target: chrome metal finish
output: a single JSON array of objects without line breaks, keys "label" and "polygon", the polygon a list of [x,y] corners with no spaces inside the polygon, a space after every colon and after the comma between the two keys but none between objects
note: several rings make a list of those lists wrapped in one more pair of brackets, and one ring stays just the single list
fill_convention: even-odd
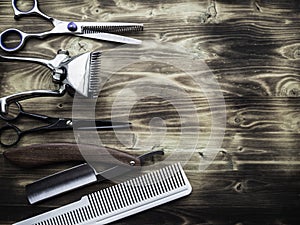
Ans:
[{"label": "chrome metal finish", "polygon": [[106,41],[110,41],[122,43],[127,44],[140,44],[143,42],[137,39],[127,37],[115,34],[105,33],[90,33],[88,34],[76,34],[76,36],[80,36],[93,39],[97,39]]},{"label": "chrome metal finish", "polygon": [[132,166],[136,165],[135,164],[135,162],[134,161],[130,161],[129,165],[130,164]]},{"label": "chrome metal finish", "polygon": [[39,58],[24,57],[6,56],[0,55],[0,60],[7,61],[20,61],[37,63],[46,66],[54,72],[59,73],[61,73],[61,68],[62,63],[64,63],[68,61],[70,57],[68,55],[64,54],[57,54],[54,59],[50,60],[47,60]]},{"label": "chrome metal finish", "polygon": [[75,89],[77,93],[81,94],[83,96],[91,98],[95,98],[98,96],[100,84],[99,86],[100,63],[101,52],[91,52],[85,53],[76,57],[70,58],[63,66],[68,71],[68,75],[64,81],[63,79],[63,83],[68,85]]},{"label": "chrome metal finish", "polygon": [[132,23],[112,22],[75,22],[77,26],[81,29],[80,32],[85,33],[90,31],[105,32],[115,32],[122,33],[120,32],[138,31],[142,31],[144,27],[142,23]]},{"label": "chrome metal finish", "polygon": [[98,24],[99,25],[91,26],[84,26],[82,27],[82,31],[84,34],[97,33],[102,32],[115,33],[119,33],[133,31],[141,31],[143,30],[143,26],[142,24],[132,25],[133,24],[128,25],[124,24],[125,25],[119,24],[115,24],[114,26],[110,25],[106,25]]},{"label": "chrome metal finish", "polygon": [[[33,1],[33,7],[28,11],[22,11],[18,9],[16,4],[17,0],[12,0],[12,6],[14,11],[15,19],[17,19],[22,16],[33,15],[41,16],[52,23],[53,29],[49,31],[38,33],[26,33],[20,30],[13,28],[8,29],[4,31],[0,34],[0,47],[4,50],[10,52],[16,51],[20,49],[25,44],[26,40],[33,37],[38,38],[44,38],[49,35],[54,34],[67,34],[78,35],[84,37],[116,42],[131,44],[138,44],[142,42],[135,39],[130,40],[130,39],[111,36],[103,34],[126,32],[129,31],[139,31],[143,30],[143,24],[135,23],[104,22],[85,22],[63,21],[55,19],[41,12],[38,6],[38,1],[36,0]],[[5,41],[7,36],[12,33],[16,34],[21,38],[17,46],[11,48],[6,46]],[[90,35],[93,34],[99,34],[102,33],[102,35]]]},{"label": "chrome metal finish", "polygon": [[[85,185],[103,181],[109,179],[114,178],[138,168],[134,162],[129,160],[128,165],[117,165],[106,170],[101,172],[97,172],[93,167],[86,163],[80,165],[49,176],[42,179],[34,182],[26,186],[27,196],[31,204],[33,204],[66,192],[72,190],[85,186]],[[140,165],[143,165],[146,159],[155,155],[162,155],[165,153],[161,150],[153,151],[137,157],[140,161]],[[83,171],[89,171],[88,173]],[[79,170],[82,168],[82,171]],[[81,175],[84,174],[84,176]]]},{"label": "chrome metal finish", "polygon": [[8,105],[9,105],[12,103],[27,99],[37,97],[59,97],[64,95],[66,91],[66,89],[65,85],[63,85],[57,90],[53,90],[55,91],[49,90],[39,90],[27,91],[15,94],[0,98],[0,104],[1,114],[7,114],[8,109]]},{"label": "chrome metal finish", "polygon": [[66,123],[66,125],[71,126],[73,126],[73,124],[72,120],[68,120]]},{"label": "chrome metal finish", "polygon": [[26,193],[28,197],[28,201],[32,204],[40,201],[54,196],[61,192],[62,188],[65,192],[71,190],[78,187],[82,187],[88,184],[96,182],[97,178],[95,174],[93,169],[87,164],[82,164],[67,170],[55,174],[39,180],[33,183],[26,186]]},{"label": "chrome metal finish", "polygon": [[22,11],[17,8],[17,0],[12,0],[12,6],[14,11],[15,19],[18,19],[20,16],[33,14],[37,14],[44,18],[48,20],[54,20],[54,19],[46,15],[40,11],[38,5],[38,1],[36,0],[33,1],[33,7],[28,11]]},{"label": "chrome metal finish", "polygon": [[98,96],[100,86],[99,84],[100,68],[100,64],[101,52],[90,52],[79,55],[70,58],[68,51],[59,50],[55,58],[51,60],[47,60],[38,58],[22,57],[0,56],[0,60],[9,61],[20,61],[31,62],[41,64],[49,68],[52,72],[52,78],[53,82],[59,85],[59,90],[39,90],[29,91],[23,92],[0,98],[0,109],[2,114],[7,114],[7,105],[13,102],[35,97],[52,96],[61,96],[65,94],[67,85],[74,89],[78,93],[85,97],[92,98],[97,98]]}]

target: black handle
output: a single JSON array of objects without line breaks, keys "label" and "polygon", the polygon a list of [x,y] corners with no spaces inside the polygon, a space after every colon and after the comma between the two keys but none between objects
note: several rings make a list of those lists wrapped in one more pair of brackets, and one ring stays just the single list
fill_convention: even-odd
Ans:
[{"label": "black handle", "polygon": [[4,147],[10,147],[18,143],[20,139],[23,134],[23,132],[17,127],[11,124],[7,123],[6,125],[0,128],[0,145]]}]

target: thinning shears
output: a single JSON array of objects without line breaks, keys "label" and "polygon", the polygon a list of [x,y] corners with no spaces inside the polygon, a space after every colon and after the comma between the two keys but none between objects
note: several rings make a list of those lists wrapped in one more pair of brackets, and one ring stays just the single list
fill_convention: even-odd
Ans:
[{"label": "thinning shears", "polygon": [[[31,113],[24,111],[20,103],[19,102],[15,102],[16,107],[14,107],[14,113],[4,114],[0,114],[0,117],[7,123],[0,128],[0,145],[5,147],[9,147],[17,144],[23,135],[36,132],[44,131],[67,130],[73,129],[84,130],[105,130],[123,128],[127,128],[131,126],[131,123],[121,122],[114,122],[107,120],[97,120],[62,118],[46,116],[46,115]],[[22,117],[26,117],[31,118],[37,120],[46,124],[47,125],[31,128],[26,130],[22,130],[12,123],[20,119]]]},{"label": "thinning shears", "polygon": [[[129,23],[107,22],[84,22],[62,21],[51,17],[41,12],[38,6],[38,1],[36,0],[33,1],[33,7],[28,11],[22,11],[18,9],[17,4],[17,0],[12,0],[12,4],[14,12],[15,20],[22,16],[33,15],[38,15],[53,23],[54,28],[52,30],[40,33],[26,33],[14,28],[7,29],[0,34],[0,46],[4,51],[12,52],[20,49],[25,43],[28,38],[34,37],[39,38],[43,38],[51,34],[70,34],[83,37],[102,40],[122,43],[133,44],[139,44],[142,42],[136,39],[114,34],[115,33],[130,31],[138,31],[143,30],[143,24],[137,23]],[[11,35],[19,36],[18,45],[11,47],[6,43]]]}]

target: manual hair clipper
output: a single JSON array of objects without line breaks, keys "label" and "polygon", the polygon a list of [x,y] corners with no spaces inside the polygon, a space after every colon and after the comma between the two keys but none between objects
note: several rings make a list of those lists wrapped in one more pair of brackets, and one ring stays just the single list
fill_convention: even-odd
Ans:
[{"label": "manual hair clipper", "polygon": [[31,98],[36,97],[59,96],[63,96],[67,92],[71,93],[76,92],[87,98],[97,98],[99,91],[99,86],[100,62],[101,52],[98,51],[85,53],[76,56],[70,57],[68,51],[59,50],[54,59],[48,60],[38,58],[18,57],[0,56],[0,60],[11,61],[24,61],[37,63],[45,66],[52,70],[52,78],[54,83],[59,84],[58,90],[37,90],[27,91],[0,98],[0,110],[1,114],[7,114],[8,106],[12,103]]}]

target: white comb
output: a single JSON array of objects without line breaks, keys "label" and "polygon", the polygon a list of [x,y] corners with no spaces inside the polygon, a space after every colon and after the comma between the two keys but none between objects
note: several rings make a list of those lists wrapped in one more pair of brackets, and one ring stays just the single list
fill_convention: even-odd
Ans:
[{"label": "white comb", "polygon": [[119,184],[82,197],[81,200],[28,219],[15,223],[15,225],[85,225],[106,224],[140,212],[185,196],[191,193],[192,188],[180,164],[180,163],[168,166],[161,169],[141,176]]}]

